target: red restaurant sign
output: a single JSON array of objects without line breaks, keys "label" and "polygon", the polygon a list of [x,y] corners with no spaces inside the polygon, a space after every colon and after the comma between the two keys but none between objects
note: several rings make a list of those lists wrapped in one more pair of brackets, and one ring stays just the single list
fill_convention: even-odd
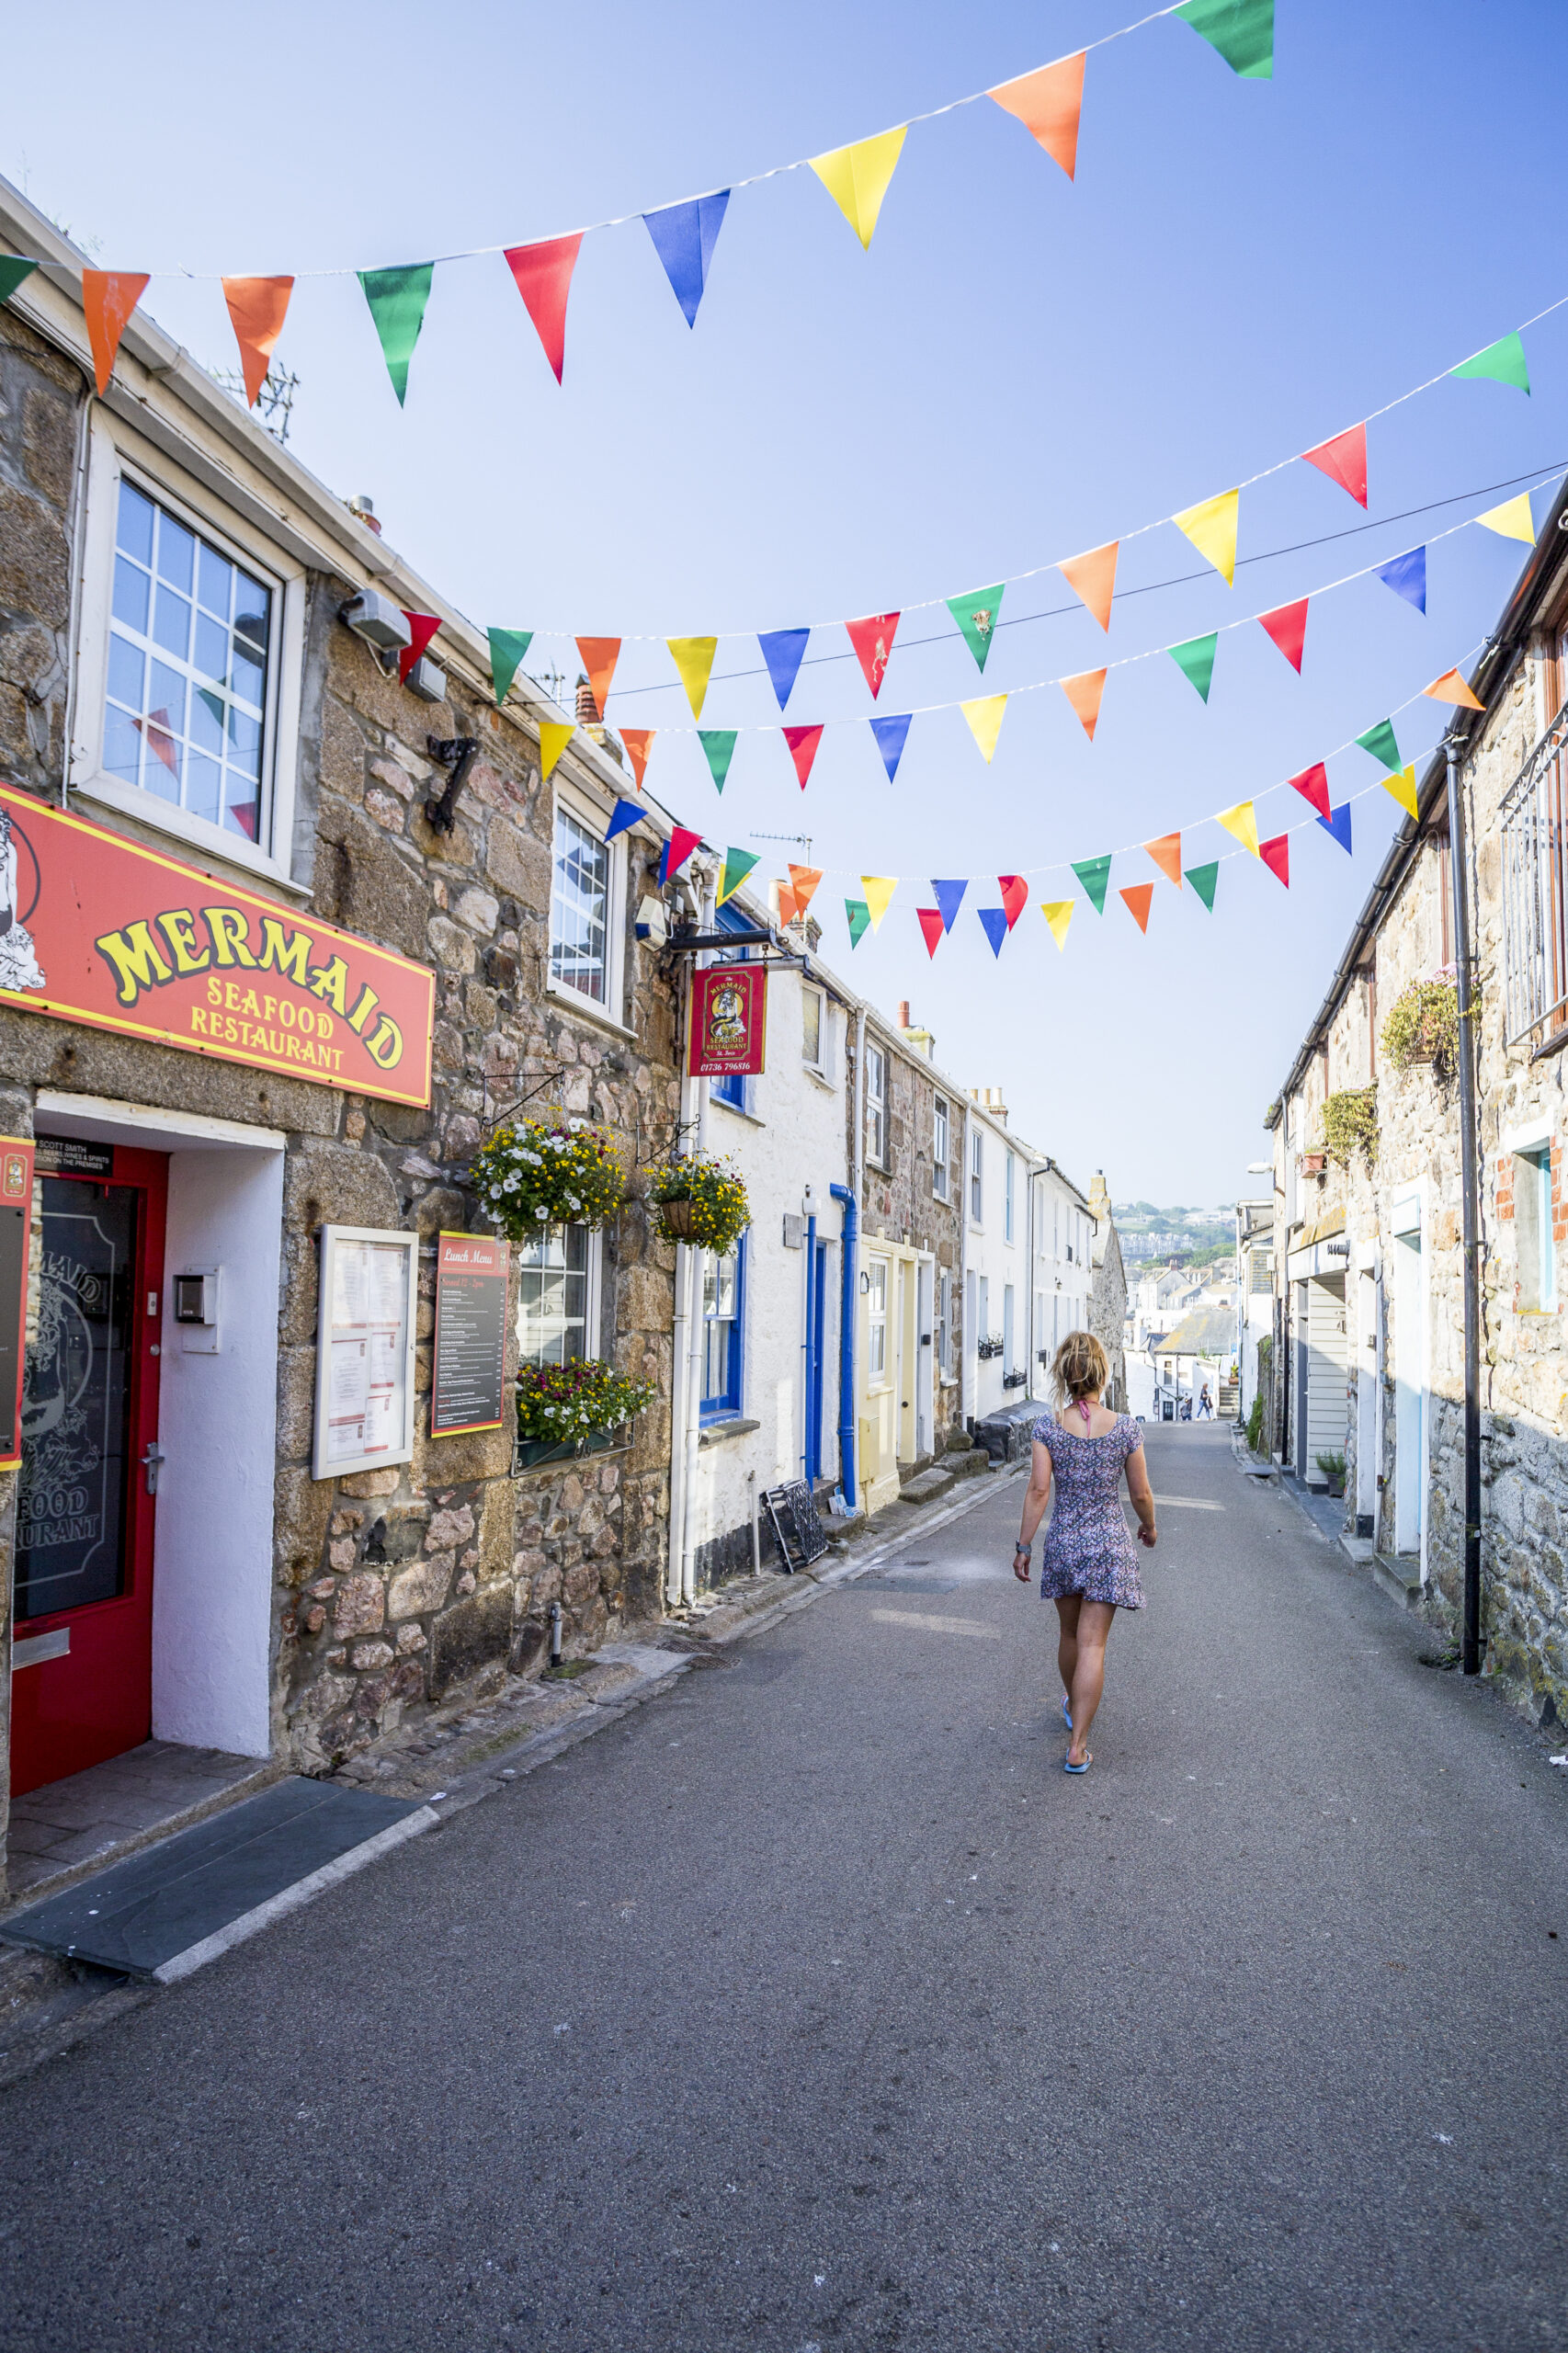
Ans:
[{"label": "red restaurant sign", "polygon": [[767,974],[763,966],[737,964],[709,967],[694,973],[688,1070],[693,1076],[759,1075],[765,1069]]},{"label": "red restaurant sign", "polygon": [[429,1102],[434,974],[428,968],[211,877],[113,833],[13,792],[0,790],[0,1002],[327,1086],[421,1107]]}]

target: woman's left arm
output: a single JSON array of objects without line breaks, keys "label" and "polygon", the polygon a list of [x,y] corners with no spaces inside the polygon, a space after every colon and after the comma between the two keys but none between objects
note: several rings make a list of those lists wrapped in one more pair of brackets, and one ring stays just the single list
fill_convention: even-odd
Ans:
[{"label": "woman's left arm", "polygon": [[1052,1472],[1051,1456],[1047,1446],[1038,1438],[1033,1441],[1031,1472],[1024,1501],[1019,1538],[1014,1559],[1014,1573],[1020,1582],[1029,1582],[1032,1540],[1050,1500]]}]

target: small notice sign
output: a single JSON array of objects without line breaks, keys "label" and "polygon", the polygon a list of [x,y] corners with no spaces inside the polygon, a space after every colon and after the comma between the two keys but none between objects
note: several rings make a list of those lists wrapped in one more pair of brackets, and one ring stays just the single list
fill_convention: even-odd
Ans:
[{"label": "small notice sign", "polygon": [[22,1415],[26,1349],[26,1324],[35,1146],[29,1142],[0,1137],[0,1468],[14,1468],[20,1463],[22,1449]]},{"label": "small notice sign", "polygon": [[508,1271],[508,1245],[497,1238],[443,1232],[437,1236],[431,1437],[463,1434],[502,1427],[504,1418],[504,1370]]},{"label": "small notice sign", "polygon": [[693,974],[689,1074],[695,1076],[722,1076],[762,1074],[765,1068],[767,1006],[767,972],[761,965],[716,965]]},{"label": "small notice sign", "polygon": [[406,1462],[413,1454],[417,1237],[412,1233],[331,1225],[323,1227],[312,1476],[317,1480]]}]

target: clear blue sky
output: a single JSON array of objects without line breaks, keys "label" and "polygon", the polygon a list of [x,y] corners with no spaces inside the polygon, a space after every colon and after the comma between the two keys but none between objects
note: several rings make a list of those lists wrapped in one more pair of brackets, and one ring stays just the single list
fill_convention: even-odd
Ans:
[{"label": "clear blue sky", "polygon": [[[301,283],[279,355],[302,379],[292,447],[338,492],[369,491],[392,541],[474,620],[540,629],[530,664],[576,673],[571,634],[733,632],[878,611],[986,584],[1133,529],[1324,438],[1568,293],[1563,163],[1540,108],[1568,59],[1562,0],[1279,0],[1275,81],[1241,82],[1180,23],[1157,24],[1090,57],[1076,186],[991,105],[913,131],[868,257],[812,175],[796,173],[733,197],[695,332],[687,330],[640,222],[586,240],[572,292],[564,391],[558,391],[498,256],[441,270],[401,414],[352,277]],[[1116,1195],[1194,1202],[1234,1196],[1266,1143],[1259,1126],[1399,817],[1381,790],[1355,801],[1353,859],[1314,827],[1293,837],[1290,893],[1251,860],[1226,863],[1214,915],[1160,881],[1145,939],[1115,894],[1155,871],[1140,853],[1118,860],[1103,920],[1081,902],[1060,957],[1037,904],[1074,892],[1065,870],[1031,876],[1031,904],[996,964],[973,914],[997,871],[1046,868],[1187,825],[1187,864],[1233,847],[1203,816],[1300,768],[1383,715],[1484,638],[1524,551],[1474,530],[1432,550],[1426,619],[1370,581],[1314,605],[1301,681],[1256,628],[1224,638],[1208,710],[1166,658],[1113,676],[1092,747],[1055,688],[1015,701],[988,770],[955,711],[917,723],[891,789],[864,726],[830,729],[803,796],[779,741],[744,736],[722,801],[692,737],[657,746],[649,784],[683,820],[744,847],[756,831],[810,833],[830,960],[887,1007],[907,995],[956,1073],[1004,1087],[1017,1126],[1085,1181],[1102,1165]],[[858,137],[1065,52],[1135,14],[1131,0],[965,10],[925,5],[670,6],[305,7],[289,0],[247,16],[165,3],[153,11],[90,5],[12,23],[0,117],[0,166],[110,267],[296,273],[411,261],[636,211]],[[1002,630],[982,686],[959,640],[895,653],[881,710],[1006,688],[1189,637],[1394,554],[1494,496],[1418,517],[1127,600],[1106,639],[1074,609]],[[1370,430],[1373,518],[1568,461],[1568,311],[1526,336],[1535,392],[1445,382]],[[849,956],[841,900],[860,871],[975,878],[955,931],[928,962],[906,884],[879,935]],[[1243,494],[1242,558],[1360,524],[1348,497],[1298,466]],[[218,286],[158,278],[147,306],[210,365],[234,364]],[[627,646],[612,720],[689,723],[662,648]],[[752,644],[722,645],[706,724],[776,722],[776,707]],[[803,671],[787,716],[804,722],[872,709],[852,659]],[[1124,552],[1124,588],[1199,568],[1169,527]],[[1050,575],[1009,590],[1003,620],[1073,604]],[[1407,757],[1429,751],[1442,714],[1425,703],[1396,722]],[[1377,782],[1355,753],[1330,767],[1335,800]],[[1265,833],[1311,814],[1285,792],[1261,804]]]}]

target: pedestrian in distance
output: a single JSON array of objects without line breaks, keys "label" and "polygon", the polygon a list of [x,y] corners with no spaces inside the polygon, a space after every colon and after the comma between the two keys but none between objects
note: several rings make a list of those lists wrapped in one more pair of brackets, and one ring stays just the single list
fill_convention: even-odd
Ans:
[{"label": "pedestrian in distance", "polygon": [[1202,1386],[1197,1415],[1198,1420],[1212,1419],[1212,1405],[1207,1383]]},{"label": "pedestrian in distance", "polygon": [[1057,1409],[1033,1425],[1032,1466],[1014,1561],[1014,1574],[1023,1584],[1029,1583],[1033,1536],[1054,1494],[1054,1508],[1041,1549],[1040,1596],[1055,1602],[1059,1620],[1058,1662],[1064,1691],[1062,1709],[1070,1737],[1063,1768],[1070,1775],[1085,1773],[1093,1760],[1086,1743],[1103,1690],[1106,1645],[1117,1608],[1140,1608],[1145,1600],[1121,1505],[1122,1477],[1139,1521],[1139,1541],[1148,1549],[1156,1543],[1155,1514],[1138,1419],[1111,1413],[1101,1402],[1108,1370],[1104,1349],[1093,1334],[1075,1330],[1063,1340],[1051,1365]]}]

